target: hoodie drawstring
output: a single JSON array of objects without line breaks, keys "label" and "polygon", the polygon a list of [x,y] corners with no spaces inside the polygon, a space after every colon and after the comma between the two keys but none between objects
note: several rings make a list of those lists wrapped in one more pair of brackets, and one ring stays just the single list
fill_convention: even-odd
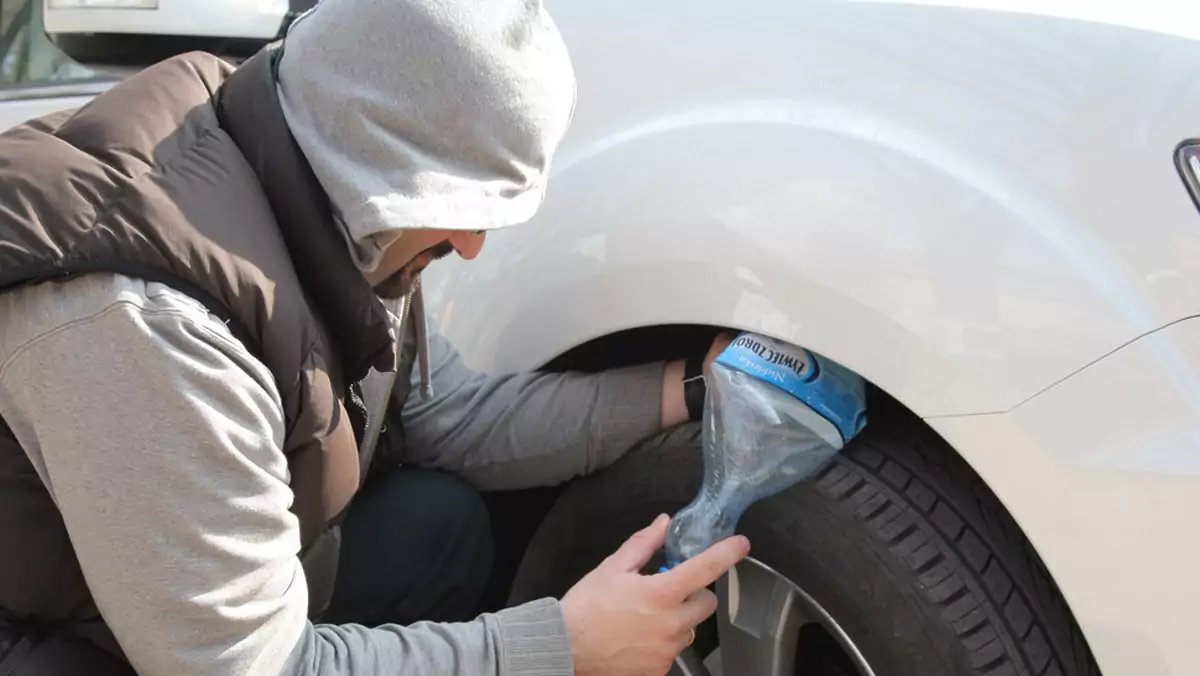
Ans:
[{"label": "hoodie drawstring", "polygon": [[424,401],[430,401],[433,396],[430,368],[429,343],[427,329],[427,318],[425,312],[423,296],[420,284],[420,278],[416,277],[411,295],[410,304],[410,315],[413,322],[417,363],[420,379],[420,395]]},{"label": "hoodie drawstring", "polygon": [[407,321],[411,318],[414,323],[416,358],[420,376],[420,396],[425,400],[431,399],[433,395],[430,372],[428,333],[423,298],[418,275],[410,292],[396,300],[397,306],[389,307],[385,304],[392,326],[392,332],[395,343],[395,360],[389,372],[381,374],[384,379],[382,395],[370,413],[359,451],[360,464],[367,465],[373,456],[391,400],[402,359],[403,339]]}]

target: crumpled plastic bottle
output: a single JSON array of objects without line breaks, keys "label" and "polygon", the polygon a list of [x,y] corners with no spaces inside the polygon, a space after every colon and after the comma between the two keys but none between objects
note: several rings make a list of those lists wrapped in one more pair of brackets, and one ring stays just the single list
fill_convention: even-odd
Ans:
[{"label": "crumpled plastic bottle", "polygon": [[667,569],[707,549],[712,544],[733,535],[741,515],[754,502],[776,494],[817,473],[866,424],[865,385],[861,378],[843,367],[802,348],[757,334],[741,333],[717,359],[708,378],[702,433],[704,460],[704,482],[696,499],[672,518],[666,544]]}]

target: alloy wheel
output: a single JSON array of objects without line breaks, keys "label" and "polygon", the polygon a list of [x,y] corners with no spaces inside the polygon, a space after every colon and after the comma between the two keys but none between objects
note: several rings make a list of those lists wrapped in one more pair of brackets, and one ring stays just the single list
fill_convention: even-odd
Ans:
[{"label": "alloy wheel", "polygon": [[675,662],[670,676],[808,676],[807,665],[796,663],[808,627],[819,626],[841,652],[838,663],[851,670],[846,676],[876,676],[869,664],[841,626],[820,604],[795,583],[759,561],[748,557],[717,583],[716,591],[719,601],[716,617],[717,647],[702,658],[694,645],[684,650]]}]

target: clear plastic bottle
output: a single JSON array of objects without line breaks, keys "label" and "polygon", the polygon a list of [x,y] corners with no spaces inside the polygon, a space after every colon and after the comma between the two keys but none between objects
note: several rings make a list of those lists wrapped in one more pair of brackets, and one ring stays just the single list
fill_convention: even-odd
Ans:
[{"label": "clear plastic bottle", "polygon": [[696,499],[672,518],[666,544],[667,568],[705,550],[713,543],[733,535],[740,516],[754,502],[777,493],[817,473],[866,424],[865,385],[861,378],[839,365],[802,348],[756,334],[741,333],[717,359],[708,378],[703,425],[704,481]]}]

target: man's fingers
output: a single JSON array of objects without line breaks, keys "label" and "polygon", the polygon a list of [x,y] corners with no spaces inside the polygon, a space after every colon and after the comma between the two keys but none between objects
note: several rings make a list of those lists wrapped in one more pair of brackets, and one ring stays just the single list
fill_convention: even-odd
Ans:
[{"label": "man's fingers", "polygon": [[681,652],[691,645],[695,637],[695,628],[715,612],[718,605],[717,596],[707,589],[701,589],[687,598],[675,612],[675,626],[681,627],[676,636],[676,653]]},{"label": "man's fingers", "polygon": [[717,610],[718,604],[717,596],[707,589],[700,589],[687,598],[679,608],[679,619],[687,627],[694,627],[706,620]]},{"label": "man's fingers", "polygon": [[677,634],[674,641],[676,654],[681,653],[692,645],[693,641],[692,629],[689,629]]},{"label": "man's fingers", "polygon": [[716,581],[731,568],[748,555],[750,547],[749,540],[743,536],[738,535],[716,543],[703,552],[685,561],[661,576],[680,598],[685,598],[697,590],[707,587]]},{"label": "man's fingers", "polygon": [[614,554],[609,557],[606,564],[624,572],[638,572],[664,544],[670,519],[667,515],[662,514],[649,526],[632,535]]}]

